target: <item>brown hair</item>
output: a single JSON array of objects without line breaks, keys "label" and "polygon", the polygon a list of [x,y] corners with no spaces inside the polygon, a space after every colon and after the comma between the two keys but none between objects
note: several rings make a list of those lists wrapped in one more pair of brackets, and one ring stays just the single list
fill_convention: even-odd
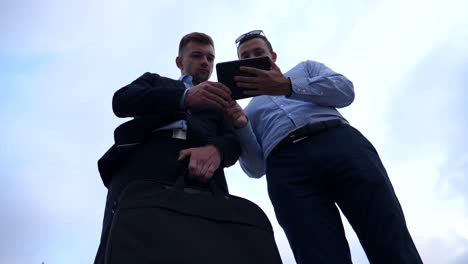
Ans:
[{"label": "brown hair", "polygon": [[197,42],[201,44],[210,45],[214,47],[214,43],[212,38],[208,35],[204,33],[197,32],[193,32],[188,34],[183,37],[182,38],[179,44],[179,56],[180,56],[183,50],[188,44],[188,43],[192,41]]},{"label": "brown hair", "polygon": [[273,49],[271,44],[269,40],[263,35],[250,35],[243,38],[238,44],[237,48],[238,52],[239,50],[240,45],[247,41],[255,38],[259,38],[263,40],[266,44],[271,54],[272,52],[273,54]]}]

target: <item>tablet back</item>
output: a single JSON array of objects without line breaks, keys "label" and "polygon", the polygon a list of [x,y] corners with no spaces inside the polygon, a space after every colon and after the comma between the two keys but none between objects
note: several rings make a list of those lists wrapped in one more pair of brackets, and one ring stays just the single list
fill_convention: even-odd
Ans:
[{"label": "tablet back", "polygon": [[222,83],[228,87],[232,91],[231,97],[236,100],[245,98],[252,97],[251,95],[245,95],[242,91],[247,88],[242,88],[237,86],[234,80],[234,76],[255,76],[252,74],[239,71],[240,66],[255,67],[264,70],[271,70],[271,65],[268,57],[264,57],[259,57],[247,59],[239,60],[224,62],[216,64],[216,67],[218,82]]}]

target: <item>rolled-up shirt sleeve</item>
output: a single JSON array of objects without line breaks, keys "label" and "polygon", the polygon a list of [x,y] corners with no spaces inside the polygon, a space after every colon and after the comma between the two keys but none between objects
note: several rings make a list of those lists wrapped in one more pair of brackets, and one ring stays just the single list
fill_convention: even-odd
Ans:
[{"label": "rolled-up shirt sleeve", "polygon": [[235,133],[242,147],[242,153],[239,160],[241,167],[248,176],[254,178],[261,178],[265,173],[265,165],[262,148],[257,140],[256,136],[249,122],[245,128],[237,129],[236,128]]},{"label": "rolled-up shirt sleeve", "polygon": [[322,63],[308,60],[303,62],[302,61],[303,67],[307,74],[298,76],[294,76],[293,72],[290,77],[292,86],[292,92],[289,98],[298,100],[314,102],[319,105],[340,108],[348,106],[354,101],[354,90],[353,83],[341,74],[335,72]]}]

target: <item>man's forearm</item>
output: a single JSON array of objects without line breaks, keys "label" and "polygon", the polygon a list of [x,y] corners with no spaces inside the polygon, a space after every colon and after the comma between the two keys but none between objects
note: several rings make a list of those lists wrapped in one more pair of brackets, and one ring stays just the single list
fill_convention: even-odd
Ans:
[{"label": "man's forearm", "polygon": [[[180,101],[183,94],[186,89],[182,82],[162,77],[156,74],[146,73],[128,85],[120,89],[114,94],[112,103],[114,113],[119,117],[138,117],[180,111]],[[169,83],[172,87],[166,87]]]},{"label": "man's forearm", "polygon": [[344,76],[335,72],[323,64],[315,61],[306,61],[298,65],[285,74],[291,78],[292,92],[289,98],[293,99],[312,102],[323,106],[340,108],[350,105],[354,99],[354,90],[353,83]]},{"label": "man's forearm", "polygon": [[240,145],[235,135],[229,132],[222,136],[214,137],[216,138],[211,139],[209,144],[213,144],[215,146],[220,150],[221,158],[221,165],[224,167],[228,167],[234,165],[237,161],[240,155],[241,151]]}]

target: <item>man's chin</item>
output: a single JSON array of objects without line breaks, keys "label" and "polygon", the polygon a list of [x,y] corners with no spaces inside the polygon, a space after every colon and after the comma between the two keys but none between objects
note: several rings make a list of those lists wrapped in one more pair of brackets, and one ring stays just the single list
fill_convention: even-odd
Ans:
[{"label": "man's chin", "polygon": [[208,73],[204,74],[197,74],[194,76],[193,77],[193,84],[196,85],[200,83],[208,80],[210,76],[210,74]]}]

